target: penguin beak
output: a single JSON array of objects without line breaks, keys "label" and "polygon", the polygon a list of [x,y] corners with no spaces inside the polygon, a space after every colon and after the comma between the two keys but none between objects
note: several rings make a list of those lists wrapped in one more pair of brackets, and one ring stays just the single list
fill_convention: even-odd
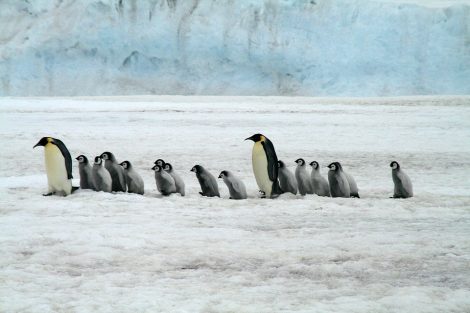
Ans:
[{"label": "penguin beak", "polygon": [[253,136],[247,138],[243,141],[250,140],[254,141]]},{"label": "penguin beak", "polygon": [[79,157],[74,158],[77,160],[79,160]]},{"label": "penguin beak", "polygon": [[218,178],[222,178],[222,174],[219,174]]}]

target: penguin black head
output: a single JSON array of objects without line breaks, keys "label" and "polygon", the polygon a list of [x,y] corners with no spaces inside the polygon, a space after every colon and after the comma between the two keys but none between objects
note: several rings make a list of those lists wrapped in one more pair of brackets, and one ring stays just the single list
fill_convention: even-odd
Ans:
[{"label": "penguin black head", "polygon": [[259,134],[255,134],[250,137],[249,137],[244,140],[251,140],[255,142],[263,141],[267,138],[263,135],[258,133]]},{"label": "penguin black head", "polygon": [[280,160],[278,160],[277,164],[278,168],[284,168],[285,166],[284,162]]},{"label": "penguin black head", "polygon": [[124,161],[119,164],[125,169],[127,169],[131,168],[132,165],[131,164],[129,161]]},{"label": "penguin black head", "polygon": [[298,159],[294,162],[298,164],[298,165],[303,166],[305,165],[305,160],[301,158]]},{"label": "penguin black head", "polygon": [[312,161],[310,164],[311,167],[312,165],[313,169],[318,169],[319,167],[319,165],[317,161]]},{"label": "penguin black head", "polygon": [[37,144],[33,146],[33,149],[38,146],[45,146],[50,143],[52,144],[56,144],[55,143],[54,141],[57,139],[50,137],[44,137],[40,139]]},{"label": "penguin black head", "polygon": [[79,163],[88,164],[88,160],[86,156],[82,155],[78,155],[80,156],[76,157],[76,161],[77,159]]},{"label": "penguin black head", "polygon": [[225,170],[223,171],[219,174],[218,178],[222,178],[228,176],[229,174],[227,173],[229,172]]},{"label": "penguin black head", "polygon": [[196,165],[189,171],[197,173],[201,173],[203,169],[203,167],[199,165]]},{"label": "penguin black head", "polygon": [[110,152],[105,152],[101,154],[101,158],[104,160],[109,160],[115,162],[116,160],[115,156]]},{"label": "penguin black head", "polygon": [[330,164],[329,163],[328,167],[331,171],[335,171],[342,170],[342,167],[340,163],[338,162],[334,162]]},{"label": "penguin black head", "polygon": [[173,168],[171,164],[169,163],[165,163],[163,167],[165,171],[172,171]]},{"label": "penguin black head", "polygon": [[162,159],[158,159],[153,163],[162,167],[166,164],[164,160]]},{"label": "penguin black head", "polygon": [[154,170],[156,172],[160,172],[162,169],[162,167],[158,165],[154,165],[152,168],[152,170]]},{"label": "penguin black head", "polygon": [[390,167],[395,170],[396,169],[400,169],[400,166],[398,162],[397,161],[393,161],[390,163]]},{"label": "penguin black head", "polygon": [[96,156],[94,160],[94,162],[95,164],[100,165],[102,162],[102,160],[100,156]]}]

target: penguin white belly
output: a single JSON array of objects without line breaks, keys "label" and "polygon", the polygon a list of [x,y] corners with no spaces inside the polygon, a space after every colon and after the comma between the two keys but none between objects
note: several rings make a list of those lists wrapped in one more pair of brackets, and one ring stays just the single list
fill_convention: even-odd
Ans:
[{"label": "penguin white belly", "polygon": [[52,144],[47,144],[45,147],[45,157],[46,171],[48,180],[49,192],[63,192],[67,195],[71,193],[72,186],[71,181],[68,177],[66,168],[65,164],[65,160],[59,148]]},{"label": "penguin white belly", "polygon": [[268,170],[268,162],[263,146],[259,141],[254,144],[252,155],[252,162],[254,174],[259,188],[265,193],[266,197],[270,197],[272,189],[273,182],[270,180]]}]

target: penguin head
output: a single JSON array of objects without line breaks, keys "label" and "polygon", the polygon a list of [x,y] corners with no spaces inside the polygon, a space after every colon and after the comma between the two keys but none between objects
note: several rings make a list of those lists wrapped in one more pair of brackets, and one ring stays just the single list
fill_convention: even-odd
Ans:
[{"label": "penguin head", "polygon": [[225,170],[223,171],[219,174],[218,178],[223,178],[228,176],[229,174],[229,172]]},{"label": "penguin head", "polygon": [[342,167],[340,163],[338,162],[334,162],[330,164],[329,163],[328,167],[331,171],[335,171],[342,170]]},{"label": "penguin head", "polygon": [[267,138],[263,135],[258,133],[259,134],[255,134],[250,137],[249,137],[244,140],[251,140],[256,143],[256,142],[265,141],[266,139]]},{"label": "penguin head", "polygon": [[100,156],[96,156],[94,160],[94,164],[99,165],[103,164],[102,163],[102,160]]},{"label": "penguin head", "polygon": [[313,161],[310,163],[310,167],[311,165],[313,169],[318,169],[319,167],[319,165],[317,161]]},{"label": "penguin head", "polygon": [[305,164],[305,160],[301,158],[298,159],[294,162],[296,163],[300,166],[304,166]]},{"label": "penguin head", "polygon": [[40,139],[37,144],[33,146],[33,149],[38,146],[45,146],[50,143],[53,144],[54,144],[54,138],[50,137],[44,137]]},{"label": "penguin head", "polygon": [[114,162],[116,160],[114,155],[110,152],[105,152],[101,154],[101,158],[104,160],[109,160]]},{"label": "penguin head", "polygon": [[397,163],[399,162],[393,161],[390,163],[390,167],[394,170],[400,169],[400,165]]},{"label": "penguin head", "polygon": [[131,168],[132,165],[131,164],[129,161],[124,161],[119,164],[125,169],[127,169]]},{"label": "penguin head", "polygon": [[285,166],[284,162],[280,160],[278,160],[277,165],[278,168],[284,168]]},{"label": "penguin head", "polygon": [[152,170],[154,170],[156,172],[160,172],[162,169],[162,167],[158,165],[154,165],[152,168]]},{"label": "penguin head", "polygon": [[203,167],[199,165],[196,165],[189,171],[197,173],[201,173],[203,171]]},{"label": "penguin head", "polygon": [[162,159],[158,159],[153,163],[162,167],[164,167],[165,163],[166,162]]},{"label": "penguin head", "polygon": [[172,171],[173,168],[171,164],[169,163],[165,163],[163,167],[165,171]]},{"label": "penguin head", "polygon": [[79,163],[88,164],[88,160],[86,156],[82,155],[78,155],[80,156],[76,157],[76,161],[77,159]]}]

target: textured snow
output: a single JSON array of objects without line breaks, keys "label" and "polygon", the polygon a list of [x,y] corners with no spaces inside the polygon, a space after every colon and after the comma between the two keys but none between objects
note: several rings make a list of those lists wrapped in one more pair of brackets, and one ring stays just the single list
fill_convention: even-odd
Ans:
[{"label": "textured snow", "polygon": [[[470,312],[470,178],[470,97],[442,97],[363,99],[147,97],[124,98],[2,99],[0,103],[0,265],[0,311],[9,312]],[[298,157],[319,161],[322,167],[338,159],[358,183],[361,199],[339,199],[285,195],[275,200],[259,199],[251,167],[251,143],[242,140],[259,130],[272,140],[280,157],[292,170]],[[146,182],[146,195],[114,194],[79,191],[68,197],[44,197],[40,194],[47,189],[42,150],[31,148],[45,134],[62,139],[73,156],[84,154],[91,157],[108,149],[120,160],[129,159]],[[249,200],[229,201],[227,187],[219,180],[222,199],[199,197],[197,179],[189,170],[197,162],[215,174],[224,169],[232,171],[247,184]],[[157,194],[151,166],[158,157],[172,162],[187,184],[187,196],[162,197]],[[388,199],[394,193],[389,162],[394,159],[399,161],[414,183],[416,197],[408,199]],[[78,165],[74,159],[75,184],[78,185]]]},{"label": "textured snow", "polygon": [[158,0],[46,0],[38,1],[2,0],[0,5],[0,95],[23,96],[157,94],[354,96],[470,94],[470,5],[468,0],[386,0],[313,0],[309,1],[287,0],[202,1]]}]

